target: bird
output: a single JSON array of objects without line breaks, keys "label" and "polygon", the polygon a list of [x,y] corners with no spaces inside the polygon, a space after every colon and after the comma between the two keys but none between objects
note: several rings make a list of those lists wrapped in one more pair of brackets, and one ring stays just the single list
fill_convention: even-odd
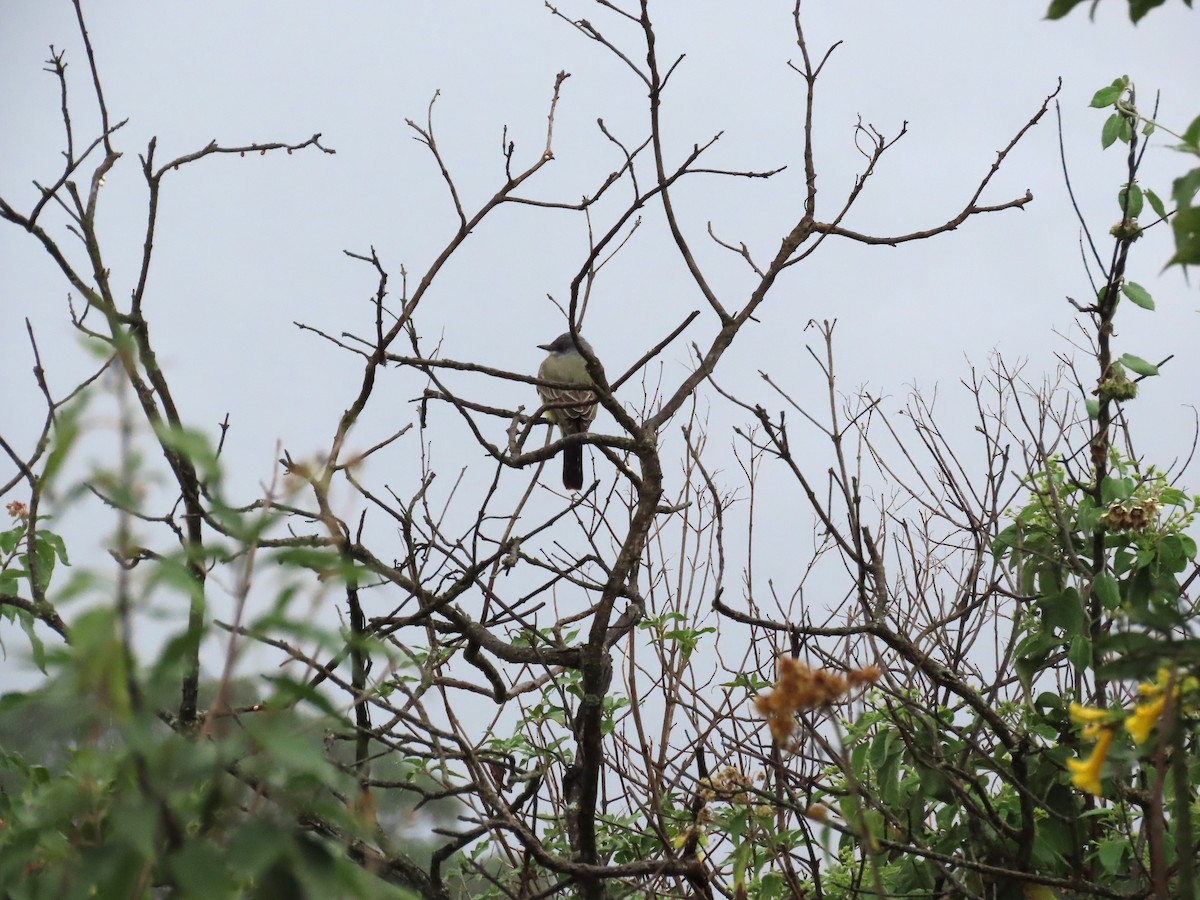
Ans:
[{"label": "bird", "polygon": [[[537,345],[541,349],[546,350],[548,354],[539,367],[538,378],[543,381],[579,387],[561,387],[548,384],[537,384],[537,391],[549,417],[560,429],[564,437],[586,433],[597,414],[597,397],[592,387],[593,382],[579,348],[584,348],[594,356],[591,346],[583,337],[573,338],[570,332],[565,332],[548,344]],[[563,449],[563,486],[569,490],[580,490],[583,484],[583,447],[579,444],[572,444]]]}]

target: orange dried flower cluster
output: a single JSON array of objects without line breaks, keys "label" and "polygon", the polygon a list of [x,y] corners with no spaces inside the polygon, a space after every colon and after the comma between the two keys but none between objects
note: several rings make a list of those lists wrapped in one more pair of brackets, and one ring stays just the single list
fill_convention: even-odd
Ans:
[{"label": "orange dried flower cluster", "polygon": [[700,784],[700,794],[705,802],[720,801],[744,805],[750,803],[750,793],[753,789],[753,783],[759,776],[748,776],[731,766],[726,766],[714,775],[702,780]]},{"label": "orange dried flower cluster", "polygon": [[798,711],[828,706],[850,690],[863,685],[873,683],[880,677],[881,671],[877,666],[871,665],[841,673],[826,669],[814,669],[790,656],[780,656],[778,660],[778,677],[774,690],[755,696],[753,703],[757,713],[768,721],[773,741],[782,745],[793,732],[796,725],[794,715]]},{"label": "orange dried flower cluster", "polygon": [[828,822],[830,818],[830,811],[828,807],[821,803],[815,803],[806,808],[804,815],[811,820],[823,823]]}]

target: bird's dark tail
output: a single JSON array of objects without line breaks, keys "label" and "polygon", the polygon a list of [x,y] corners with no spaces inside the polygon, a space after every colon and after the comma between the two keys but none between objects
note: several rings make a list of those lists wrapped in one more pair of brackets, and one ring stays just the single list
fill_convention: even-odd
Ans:
[{"label": "bird's dark tail", "polygon": [[576,445],[565,448],[563,452],[563,486],[569,490],[581,490],[583,483],[583,446]]}]

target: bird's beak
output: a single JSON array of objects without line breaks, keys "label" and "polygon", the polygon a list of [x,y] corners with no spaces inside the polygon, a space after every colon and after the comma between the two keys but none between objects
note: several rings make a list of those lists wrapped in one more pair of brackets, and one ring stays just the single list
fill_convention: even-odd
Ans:
[{"label": "bird's beak", "polygon": [[538,348],[545,350],[550,353],[551,349],[551,344],[542,344],[537,346]]}]

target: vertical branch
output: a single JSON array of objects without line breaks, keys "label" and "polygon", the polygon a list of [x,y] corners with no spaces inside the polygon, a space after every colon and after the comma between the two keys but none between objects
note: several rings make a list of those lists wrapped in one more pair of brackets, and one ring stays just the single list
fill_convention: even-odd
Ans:
[{"label": "vertical branch", "polygon": [[[1097,299],[1097,360],[1099,372],[1097,387],[1098,415],[1090,449],[1094,478],[1091,490],[1097,508],[1103,507],[1103,485],[1109,471],[1109,452],[1112,440],[1110,430],[1114,425],[1113,406],[1115,402],[1106,389],[1106,382],[1114,376],[1112,348],[1113,322],[1119,299],[1130,247],[1141,231],[1128,229],[1128,206],[1132,191],[1126,190],[1122,221],[1115,230],[1116,241],[1106,283]],[[1089,598],[1089,636],[1093,653],[1103,635],[1105,625],[1103,603],[1093,590]],[[1092,539],[1092,575],[1102,575],[1107,565],[1106,530],[1101,523],[1094,531]],[[1131,118],[1126,182],[1131,185],[1136,179],[1138,164],[1136,118]],[[1091,703],[1103,707],[1107,701],[1107,682],[1096,676]],[[1132,108],[1135,99],[1131,88],[1129,102]]]},{"label": "vertical branch", "polygon": [[1181,714],[1180,703],[1173,684],[1168,684],[1167,698],[1163,713],[1162,731],[1170,736],[1171,748],[1171,769],[1174,791],[1173,816],[1173,829],[1175,849],[1178,859],[1177,881],[1175,897],[1179,900],[1195,900],[1195,845],[1192,812],[1193,793],[1195,784],[1189,772],[1189,762],[1195,751],[1187,746],[1185,722],[1185,717]]},{"label": "vertical branch", "polygon": [[664,81],[660,75],[656,47],[656,38],[648,7],[650,0],[641,0],[641,12],[640,21],[643,31],[647,54],[647,67],[650,82],[649,109],[651,124],[651,136],[657,181],[659,186],[665,219],[678,250],[697,286],[723,324],[730,322],[730,317],[703,275],[679,226],[670,194],[668,177],[666,172],[660,116],[660,111]]},{"label": "vertical branch", "polygon": [[800,73],[806,84],[805,96],[804,145],[803,153],[806,189],[805,214],[809,217],[816,217],[816,175],[813,151],[813,112],[816,80],[827,59],[841,42],[834,43],[826,52],[820,63],[814,68],[812,64],[802,25],[800,12],[802,0],[796,0],[793,12],[793,21],[798,46],[801,52],[803,69],[798,68],[790,63],[791,67]]},{"label": "vertical branch", "polygon": [[117,523],[116,545],[113,554],[118,564],[116,598],[116,610],[120,629],[126,686],[131,706],[135,711],[141,708],[141,696],[133,647],[132,608],[130,593],[130,569],[132,565],[133,541],[131,530],[132,513],[130,507],[138,493],[134,480],[136,474],[133,443],[133,419],[127,396],[128,385],[121,371],[114,364],[110,372],[115,380],[118,405],[120,506],[117,511]]},{"label": "vertical branch", "polygon": [[94,90],[101,119],[101,128],[103,141],[107,157],[113,155],[113,149],[111,143],[109,118],[93,49],[85,23],[80,0],[73,0],[74,7],[81,37],[84,43],[92,77]]},{"label": "vertical branch", "polygon": [[357,579],[350,578],[346,588],[346,594],[350,617],[350,641],[351,673],[355,719],[355,754],[354,765],[355,775],[365,799],[370,772],[369,761],[369,746],[371,734],[371,723],[367,692],[367,678],[370,666],[370,660],[366,650],[367,623],[361,607]]}]

